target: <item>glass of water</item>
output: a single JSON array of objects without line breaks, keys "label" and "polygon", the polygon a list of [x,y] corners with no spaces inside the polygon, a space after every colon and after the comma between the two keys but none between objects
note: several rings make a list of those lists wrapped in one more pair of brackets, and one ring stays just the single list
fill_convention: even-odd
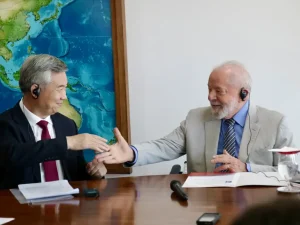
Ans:
[{"label": "glass of water", "polygon": [[279,192],[283,192],[296,193],[300,192],[300,188],[291,185],[291,181],[298,177],[299,177],[300,173],[299,172],[299,166],[296,160],[296,158],[297,152],[291,153],[287,153],[279,152],[278,171],[281,177],[288,182],[288,185],[285,187],[280,187],[277,189]]}]

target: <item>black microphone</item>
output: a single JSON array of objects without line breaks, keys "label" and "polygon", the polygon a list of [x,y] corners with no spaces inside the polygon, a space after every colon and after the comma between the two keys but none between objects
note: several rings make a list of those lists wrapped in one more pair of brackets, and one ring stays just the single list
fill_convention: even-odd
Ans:
[{"label": "black microphone", "polygon": [[184,200],[188,200],[188,196],[187,195],[183,190],[180,182],[176,180],[173,180],[172,182],[171,180],[170,187],[178,197]]},{"label": "black microphone", "polygon": [[180,174],[181,172],[181,166],[177,164],[175,165],[171,168],[170,174]]}]

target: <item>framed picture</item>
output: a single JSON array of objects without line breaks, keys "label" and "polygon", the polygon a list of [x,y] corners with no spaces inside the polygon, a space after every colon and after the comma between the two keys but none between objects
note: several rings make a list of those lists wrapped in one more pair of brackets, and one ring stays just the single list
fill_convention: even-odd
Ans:
[{"label": "framed picture", "polygon": [[[116,100],[116,123],[120,130],[123,136],[129,143],[131,142],[130,131],[129,108],[128,78],[127,71],[127,61],[126,38],[125,10],[124,0],[111,0],[112,24],[113,43],[114,67],[115,92]],[[121,165],[112,165],[108,167],[110,173],[131,173],[133,169],[129,168],[125,168]]]},{"label": "framed picture", "polygon": [[[115,141],[112,128],[118,127],[125,139],[130,143],[127,67],[126,48],[125,15],[124,0],[50,0],[28,1],[15,1],[5,0],[0,2],[0,99],[1,103],[0,108],[1,112],[14,106],[21,99],[22,95],[18,86],[19,72],[21,65],[28,56],[34,54],[48,54],[56,56],[65,62],[68,67],[67,77],[68,81],[67,94],[68,98],[60,109],[61,113],[73,119],[77,125],[80,133],[93,133],[108,139],[112,145]],[[108,165],[108,173],[131,173],[131,168],[125,168],[121,165]],[[94,157],[94,151],[88,150],[84,152],[87,162]]]}]

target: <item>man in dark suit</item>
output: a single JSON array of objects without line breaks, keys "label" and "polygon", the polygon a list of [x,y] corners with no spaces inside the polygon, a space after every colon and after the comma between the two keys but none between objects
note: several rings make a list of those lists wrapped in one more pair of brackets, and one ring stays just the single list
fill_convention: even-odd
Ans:
[{"label": "man in dark suit", "polygon": [[0,189],[16,188],[18,184],[33,183],[66,179],[70,181],[80,180],[84,180],[92,178],[101,178],[105,175],[107,171],[103,163],[98,163],[96,159],[87,164],[84,159],[82,149],[92,149],[96,151],[101,152],[109,150],[106,140],[96,135],[88,134],[78,134],[77,128],[74,121],[57,112],[66,98],[67,79],[66,74],[67,68],[64,62],[55,57],[45,54],[41,55],[30,56],[24,63],[20,71],[20,77],[19,84],[20,88],[23,93],[23,98],[12,108],[6,111],[0,115]]}]

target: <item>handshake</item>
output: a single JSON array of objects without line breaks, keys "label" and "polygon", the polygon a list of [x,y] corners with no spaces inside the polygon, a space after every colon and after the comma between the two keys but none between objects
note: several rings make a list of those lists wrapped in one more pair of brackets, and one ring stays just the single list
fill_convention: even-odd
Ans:
[{"label": "handshake", "polygon": [[[67,143],[68,149],[76,151],[86,149],[93,149],[96,153],[95,157],[92,162],[87,165],[89,173],[92,175],[93,171],[97,172],[96,169],[92,170],[95,166],[103,163],[108,164],[118,164],[133,161],[134,159],[134,155],[133,151],[130,147],[117,128],[115,128],[114,133],[117,140],[116,144],[110,145],[106,144],[107,140],[99,136],[85,133],[67,137]],[[102,154],[96,154],[100,152]]]}]

